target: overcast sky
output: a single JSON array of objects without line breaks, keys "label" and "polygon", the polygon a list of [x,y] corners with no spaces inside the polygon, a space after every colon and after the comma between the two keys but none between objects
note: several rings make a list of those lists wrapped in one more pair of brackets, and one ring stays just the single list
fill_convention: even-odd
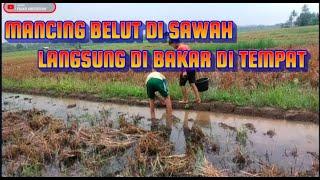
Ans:
[{"label": "overcast sky", "polygon": [[[196,4],[187,3],[183,4],[179,3],[168,3],[160,4],[156,3],[142,4],[144,3],[128,4],[121,3],[117,4],[101,4],[95,3],[91,4],[83,3],[57,3],[56,11],[52,14],[8,14],[3,9],[3,2],[2,5],[2,27],[7,20],[59,20],[83,20],[87,21],[94,20],[139,20],[143,21],[150,20],[162,20],[166,22],[173,20],[233,20],[238,26],[251,25],[271,25],[286,22],[291,11],[296,10],[299,14],[303,5],[303,4],[307,4],[311,12],[319,12],[319,3],[272,3],[267,4],[263,3],[229,3],[225,4],[221,3],[213,4],[206,4],[202,3]],[[4,32],[2,28],[2,36]]]}]

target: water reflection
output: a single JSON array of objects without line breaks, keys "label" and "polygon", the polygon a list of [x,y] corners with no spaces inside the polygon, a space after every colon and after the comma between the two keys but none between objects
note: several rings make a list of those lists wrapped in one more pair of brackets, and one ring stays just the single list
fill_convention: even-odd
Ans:
[{"label": "water reflection", "polygon": [[[174,146],[175,152],[176,154],[180,154],[184,153],[188,154],[193,153],[199,149],[197,149],[201,143],[196,141],[199,135],[199,126],[211,127],[210,119],[210,115],[205,113],[204,114],[200,113],[196,116],[196,120],[192,119],[190,115],[193,114],[189,111],[185,111],[178,115],[183,115],[181,119],[175,116],[172,117],[171,120],[167,120],[165,112],[163,113],[161,119],[165,122],[164,125],[161,125],[161,120],[153,119],[151,121],[151,130],[155,131],[158,130],[164,131],[170,139]],[[202,130],[201,133],[202,135]]]},{"label": "water reflection", "polygon": [[[164,116],[159,120],[148,121],[150,115],[147,107],[142,107],[107,103],[91,102],[87,101],[57,98],[52,98],[41,96],[35,96],[7,93],[2,93],[2,111],[37,108],[35,109],[46,110],[49,115],[68,121],[67,119],[80,119],[83,125],[100,122],[113,123],[112,127],[117,128],[117,120],[122,113],[128,120],[133,120],[130,117],[138,115],[144,117],[136,123],[141,127],[150,130],[165,130],[174,146],[176,154],[186,153],[186,149],[189,150],[188,141],[192,135],[194,126],[199,126],[206,135],[219,147],[220,151],[219,155],[215,155],[212,151],[209,155],[211,162],[223,161],[226,164],[221,168],[228,168],[232,158],[237,133],[228,129],[221,128],[218,124],[222,122],[237,129],[247,123],[251,123],[257,131],[252,133],[248,132],[248,140],[254,143],[248,147],[249,154],[252,154],[252,158],[260,158],[265,156],[267,151],[270,156],[269,161],[289,168],[293,166],[291,162],[295,163],[296,159],[291,156],[285,157],[285,151],[290,152],[297,149],[298,160],[296,164],[304,168],[310,168],[313,158],[308,152],[312,152],[319,153],[319,125],[317,124],[302,122],[296,122],[281,120],[273,120],[265,118],[242,116],[231,114],[226,114],[200,111],[182,110],[175,110],[173,113],[175,116],[172,121],[166,121],[165,114],[165,109],[158,108],[156,112],[156,117]],[[264,135],[268,130],[274,130],[276,135],[271,138]],[[66,107],[71,104],[76,104],[76,107],[70,108]],[[25,98],[31,98],[32,100],[25,100]],[[216,150],[216,147],[211,148]]]},{"label": "water reflection", "polygon": [[195,123],[198,123],[196,124],[202,127],[209,128],[211,128],[210,118],[210,114],[207,112],[198,112],[200,113],[196,113],[196,119]]}]

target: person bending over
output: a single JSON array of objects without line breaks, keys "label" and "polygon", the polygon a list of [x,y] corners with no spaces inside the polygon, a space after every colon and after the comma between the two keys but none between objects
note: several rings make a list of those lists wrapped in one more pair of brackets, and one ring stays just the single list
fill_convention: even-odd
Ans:
[{"label": "person bending over", "polygon": [[[147,88],[147,94],[149,99],[151,118],[153,120],[155,120],[155,99],[158,98],[163,105],[166,105],[166,118],[170,123],[172,116],[172,106],[171,101],[168,90],[168,84],[166,79],[165,76],[158,72],[154,71],[147,76],[145,83]],[[159,93],[162,97],[157,96],[155,92],[159,92]]]}]

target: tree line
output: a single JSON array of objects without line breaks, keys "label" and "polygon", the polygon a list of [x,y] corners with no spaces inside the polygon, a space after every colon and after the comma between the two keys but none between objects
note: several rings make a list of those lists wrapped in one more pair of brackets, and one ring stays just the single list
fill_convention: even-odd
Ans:
[{"label": "tree line", "polygon": [[281,27],[285,28],[289,27],[298,26],[318,25],[319,23],[319,13],[314,13],[316,12],[311,13],[307,5],[305,4],[302,8],[301,12],[298,16],[298,13],[294,10],[291,12],[289,18],[285,23],[281,24]]}]

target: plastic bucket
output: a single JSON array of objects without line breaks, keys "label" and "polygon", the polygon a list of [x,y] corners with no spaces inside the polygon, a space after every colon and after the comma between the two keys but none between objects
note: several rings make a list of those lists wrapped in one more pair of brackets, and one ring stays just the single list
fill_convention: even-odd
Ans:
[{"label": "plastic bucket", "polygon": [[203,92],[208,90],[209,86],[209,78],[201,78],[197,80],[196,79],[195,85],[196,85],[199,92]]}]

